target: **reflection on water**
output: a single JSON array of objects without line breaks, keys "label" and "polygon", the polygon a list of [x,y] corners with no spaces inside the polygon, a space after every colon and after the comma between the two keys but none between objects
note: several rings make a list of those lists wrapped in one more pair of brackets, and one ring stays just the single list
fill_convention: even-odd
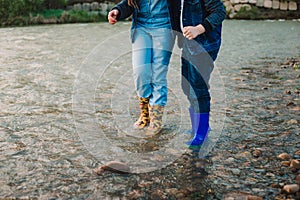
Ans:
[{"label": "reflection on water", "polygon": [[[122,176],[110,174],[99,177],[92,174],[92,169],[99,165],[99,161],[88,152],[77,134],[73,119],[72,106],[73,85],[81,63],[91,50],[99,43],[118,31],[130,29],[128,24],[122,24],[115,26],[110,26],[106,24],[75,24],[73,25],[41,26],[18,28],[10,28],[0,29],[0,152],[0,184],[0,198],[11,197],[39,197],[47,199],[56,198],[100,199],[106,196],[124,196],[144,180],[153,180],[152,187],[156,188],[164,181],[163,188],[175,187],[180,188],[187,188],[188,184],[195,186],[201,181],[202,186],[210,187],[203,178],[203,172],[199,172],[200,178],[196,179],[194,164],[186,164],[182,161],[190,159],[183,156],[179,161],[170,167],[147,174]],[[265,60],[269,62],[283,60],[287,57],[298,56],[300,47],[299,41],[300,31],[299,22],[287,21],[283,22],[257,21],[225,21],[224,26],[222,49],[216,64],[225,82],[226,88],[235,88],[231,78],[239,69],[249,67],[255,70],[257,66],[254,64]],[[100,81],[95,100],[99,102],[95,106],[99,128],[112,135],[110,137],[122,139],[119,134],[118,127],[109,125],[113,110],[109,108],[110,102],[104,102],[113,95],[100,86],[115,88],[104,79]],[[169,137],[164,133],[159,141],[152,141],[131,137],[132,143],[119,145],[126,151],[147,152],[155,151],[168,142]],[[170,91],[169,106],[165,119],[168,124],[165,131],[173,131],[179,129],[177,123],[180,119],[179,111],[176,105],[176,92]],[[135,105],[134,92],[126,101],[132,122],[137,114],[137,109]],[[200,195],[205,193],[205,189],[199,190],[191,189],[190,193]],[[276,78],[275,74],[269,72],[266,76]],[[119,74],[109,73],[112,79]],[[238,94],[228,91],[231,95],[229,99]],[[245,92],[243,96],[252,95]],[[176,83],[170,80],[169,85]],[[185,175],[186,181],[181,180]],[[160,160],[159,156],[153,159]],[[161,181],[154,182],[155,178]],[[130,73],[125,76],[131,77]]]}]

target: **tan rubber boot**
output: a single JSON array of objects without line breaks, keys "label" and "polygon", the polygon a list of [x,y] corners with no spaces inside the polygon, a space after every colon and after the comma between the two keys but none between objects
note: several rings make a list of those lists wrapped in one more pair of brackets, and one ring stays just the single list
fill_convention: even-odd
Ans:
[{"label": "tan rubber boot", "polygon": [[146,126],[148,125],[149,121],[149,108],[148,106],[149,102],[149,98],[139,98],[140,115],[138,119],[134,124],[134,127],[138,129],[142,129]]},{"label": "tan rubber boot", "polygon": [[147,127],[146,135],[149,136],[153,136],[159,133],[161,133],[160,132],[162,128],[162,119],[164,110],[164,106],[158,105],[154,105],[156,106],[149,106],[149,113],[150,123],[148,129]]}]

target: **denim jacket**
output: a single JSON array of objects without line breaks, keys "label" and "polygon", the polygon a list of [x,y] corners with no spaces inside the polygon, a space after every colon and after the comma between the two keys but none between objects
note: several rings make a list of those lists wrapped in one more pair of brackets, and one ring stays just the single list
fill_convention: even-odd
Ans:
[{"label": "denim jacket", "polygon": [[[133,35],[135,31],[137,18],[138,16],[138,10],[128,5],[127,0],[123,0],[114,7],[111,10],[116,9],[119,11],[119,16],[118,14],[117,20],[122,20],[132,15],[132,19],[131,36],[131,40],[133,37]],[[180,12],[180,0],[167,0],[170,17],[171,25],[173,30],[177,30],[179,29],[180,19],[179,20]]]},{"label": "denim jacket", "polygon": [[[116,9],[120,12],[119,13],[117,20],[121,20],[125,19],[130,16],[133,15],[132,19],[131,38],[133,38],[134,31],[136,27],[136,22],[138,15],[138,10],[128,5],[127,0],[122,0],[121,2],[111,9]],[[167,0],[169,13],[170,17],[171,25],[173,30],[177,30],[179,29],[180,19],[179,20],[180,12],[180,0]]]},{"label": "denim jacket", "polygon": [[222,22],[226,16],[226,12],[223,3],[219,0],[185,0],[183,8],[183,15],[182,19],[183,27],[188,26],[196,26],[202,24],[206,31],[202,34],[196,37],[194,41],[189,41],[185,40],[189,49],[192,54],[195,54],[203,52],[203,49],[208,52],[217,51],[219,50],[221,43],[221,36]]},{"label": "denim jacket", "polygon": [[[226,12],[223,3],[219,0],[185,0],[183,10],[183,26],[195,26],[201,24],[206,28],[206,32],[196,37],[195,40],[197,42],[189,42],[185,40],[190,51],[195,54],[203,52],[203,48],[208,52],[215,51],[219,49],[221,44],[221,34],[222,22],[226,16]],[[181,0],[167,0],[172,28],[175,32],[181,32],[180,26]],[[119,9],[118,21],[126,18],[133,14],[132,32],[130,33],[134,34],[134,30],[136,25],[135,20],[136,22],[138,11],[132,7],[128,5],[127,0],[123,0],[112,9]],[[178,35],[178,43],[179,47],[182,47],[183,37]]]}]

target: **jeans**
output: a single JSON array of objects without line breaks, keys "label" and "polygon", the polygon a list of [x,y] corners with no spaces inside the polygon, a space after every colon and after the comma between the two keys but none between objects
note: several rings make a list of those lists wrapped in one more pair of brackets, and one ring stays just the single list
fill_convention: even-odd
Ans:
[{"label": "jeans", "polygon": [[133,75],[135,84],[135,88],[139,97],[150,98],[149,102],[150,106],[157,105],[165,106],[167,102],[168,91],[167,80],[168,65],[169,65],[171,55],[174,44],[174,37],[172,32],[170,29],[156,28],[149,28],[141,27],[135,29],[132,47],[133,51],[133,55],[132,59],[133,63]]},{"label": "jeans", "polygon": [[182,53],[182,82],[181,80],[182,88],[184,93],[187,97],[190,103],[190,107],[197,113],[210,113],[210,101],[211,99],[209,89],[209,82],[211,73],[214,67],[214,59],[216,58],[217,52],[209,52],[211,53],[204,52],[197,54],[192,54],[184,43]]}]

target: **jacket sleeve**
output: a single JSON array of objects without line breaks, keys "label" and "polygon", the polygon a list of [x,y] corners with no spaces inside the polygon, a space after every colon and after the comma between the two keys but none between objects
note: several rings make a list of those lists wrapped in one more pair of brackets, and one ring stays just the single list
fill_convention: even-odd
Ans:
[{"label": "jacket sleeve", "polygon": [[223,3],[219,0],[203,0],[206,13],[206,17],[203,22],[202,24],[206,30],[206,31],[210,31],[219,26],[226,17],[226,11]]},{"label": "jacket sleeve", "polygon": [[173,30],[180,32],[181,32],[180,23],[181,6],[181,0],[170,0],[169,3],[170,14],[172,26]]},{"label": "jacket sleeve", "polygon": [[111,10],[116,9],[119,11],[119,15],[117,16],[117,20],[123,20],[129,17],[133,13],[134,9],[133,7],[128,5],[127,0],[122,0],[122,1],[112,8],[113,9]]}]

